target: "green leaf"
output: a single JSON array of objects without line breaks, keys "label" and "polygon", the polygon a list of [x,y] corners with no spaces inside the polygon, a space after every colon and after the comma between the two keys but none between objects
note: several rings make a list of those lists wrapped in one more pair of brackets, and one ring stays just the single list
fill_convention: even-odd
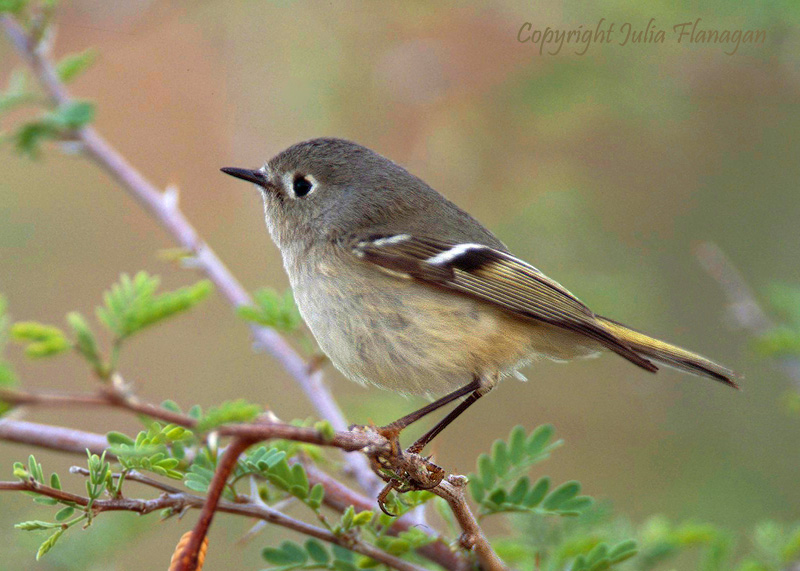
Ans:
[{"label": "green leaf", "polygon": [[485,495],[485,489],[479,477],[474,474],[469,474],[469,488],[473,498],[476,503],[481,503]]},{"label": "green leaf", "polygon": [[318,422],[314,424],[314,429],[318,431],[324,442],[330,442],[334,439],[335,435],[335,430],[330,422],[326,420]]},{"label": "green leaf", "polygon": [[61,105],[49,115],[49,119],[56,126],[66,130],[78,129],[92,122],[95,114],[95,105],[89,101],[74,100]]},{"label": "green leaf", "polygon": [[540,426],[529,436],[526,447],[529,454],[538,454],[544,451],[547,443],[552,437],[555,431],[554,427],[548,424]]},{"label": "green leaf", "polygon": [[325,491],[323,486],[317,482],[311,490],[306,501],[306,502],[311,508],[315,510],[319,509],[322,504],[324,497]]},{"label": "green leaf", "polygon": [[525,476],[520,478],[512,489],[508,496],[509,503],[514,504],[522,504],[529,489],[530,483],[529,479]]},{"label": "green leaf", "polygon": [[76,509],[70,506],[67,506],[58,511],[55,516],[55,520],[60,522],[65,520],[72,516]]},{"label": "green leaf", "polygon": [[539,479],[527,495],[524,501],[525,505],[530,508],[534,508],[540,504],[546,495],[550,485],[550,478],[545,476]]},{"label": "green leaf", "polygon": [[191,308],[210,294],[213,289],[211,281],[203,280],[193,285],[157,295],[155,291],[159,284],[159,279],[140,271],[133,279],[123,273],[118,284],[114,284],[104,295],[105,306],[97,308],[98,319],[105,325],[121,340],[145,328]]},{"label": "green leaf", "polygon": [[135,442],[132,438],[122,433],[115,431],[111,431],[106,434],[106,437],[109,444],[113,446],[118,445],[134,446]]},{"label": "green leaf", "polygon": [[265,288],[254,292],[253,297],[254,305],[248,306],[240,306],[237,310],[238,315],[246,320],[284,332],[291,332],[296,330],[303,322],[292,296],[291,290],[287,290],[282,296],[271,289]]},{"label": "green leaf", "polygon": [[323,565],[327,565],[330,560],[330,555],[322,544],[318,541],[314,539],[310,539],[305,542],[305,547],[306,551],[313,562]]},{"label": "green leaf", "polygon": [[262,409],[259,405],[247,402],[243,399],[239,399],[234,401],[227,401],[216,407],[211,407],[205,415],[199,421],[195,429],[201,432],[205,432],[224,424],[235,423],[250,422],[260,414]]},{"label": "green leaf", "polygon": [[28,471],[32,478],[33,478],[40,483],[44,483],[44,477],[41,465],[42,464],[38,463],[33,455],[29,455],[28,464]]},{"label": "green leaf", "polygon": [[262,552],[262,557],[269,563],[286,566],[297,566],[305,564],[308,560],[308,556],[305,550],[297,544],[289,541],[284,541],[279,548],[265,548]]},{"label": "green leaf", "polygon": [[367,510],[359,512],[353,517],[352,522],[353,527],[358,527],[369,524],[372,520],[374,516],[374,512]]},{"label": "green leaf", "polygon": [[493,444],[491,453],[494,469],[497,474],[503,474],[507,472],[510,466],[510,462],[507,445],[503,440],[496,440]]},{"label": "green leaf", "polygon": [[0,113],[31,102],[36,100],[35,95],[28,90],[27,83],[27,76],[25,70],[20,68],[12,71],[9,77],[8,85],[5,91],[0,93]]},{"label": "green leaf", "polygon": [[40,358],[55,355],[64,351],[70,348],[69,342],[59,328],[42,324],[37,322],[17,322],[11,328],[11,334],[14,339],[18,341],[27,343],[25,350],[26,355],[32,358]]},{"label": "green leaf", "polygon": [[514,464],[519,464],[523,458],[526,451],[526,435],[525,428],[520,425],[516,425],[512,430],[509,436],[509,453],[510,461]]},{"label": "green leaf", "polygon": [[340,562],[352,563],[354,560],[354,553],[351,551],[341,546],[337,545],[333,545],[331,547],[334,558],[337,562],[342,561]]},{"label": "green leaf", "polygon": [[554,511],[567,501],[575,497],[580,491],[580,484],[574,480],[561,485],[548,495],[543,504],[543,508],[547,510]]},{"label": "green leaf", "polygon": [[161,403],[161,407],[166,410],[177,413],[182,413],[182,411],[178,404],[174,401],[170,400],[166,400]]},{"label": "green leaf", "polygon": [[478,470],[482,483],[486,489],[491,489],[493,486],[496,478],[493,464],[490,457],[485,454],[481,454],[478,459]]},{"label": "green leaf", "polygon": [[608,557],[612,564],[618,563],[633,557],[638,552],[637,542],[633,540],[628,540],[619,543],[610,550],[608,554]]},{"label": "green leaf", "polygon": [[63,534],[67,530],[63,529],[59,529],[44,541],[40,546],[37,552],[36,557],[37,561],[44,555],[52,549]]},{"label": "green leaf", "polygon": [[303,499],[307,496],[309,488],[309,483],[305,469],[302,464],[297,463],[291,466],[291,475],[292,477],[291,481],[293,486],[302,490],[302,496],[297,496]]},{"label": "green leaf", "polygon": [[67,83],[84,71],[93,63],[96,58],[96,51],[89,49],[82,52],[67,55],[60,60],[56,66],[56,72],[61,81]]},{"label": "green leaf", "polygon": [[61,490],[62,489],[60,479],[58,475],[59,474],[53,473],[51,474],[50,483],[50,487],[51,487],[57,490]]},{"label": "green leaf", "polygon": [[53,498],[41,495],[36,497],[32,500],[36,503],[43,505],[53,506],[58,504],[57,500]]},{"label": "green leaf", "polygon": [[81,355],[87,360],[98,373],[104,372],[105,368],[102,362],[95,337],[90,327],[84,317],[79,312],[72,312],[67,315],[68,323],[72,329],[76,339],[76,348]]},{"label": "green leaf", "polygon": [[16,14],[20,12],[23,8],[27,6],[29,0],[0,0],[0,14],[7,13]]},{"label": "green leaf", "polygon": [[56,528],[61,527],[61,524],[58,524],[35,520],[31,520],[15,524],[14,527],[17,529],[27,531],[37,531]]}]

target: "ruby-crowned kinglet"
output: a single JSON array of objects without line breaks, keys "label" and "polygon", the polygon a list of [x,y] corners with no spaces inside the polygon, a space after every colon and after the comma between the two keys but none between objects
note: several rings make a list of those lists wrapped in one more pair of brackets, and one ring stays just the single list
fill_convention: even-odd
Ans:
[{"label": "ruby-crowned kinglet", "polygon": [[346,140],[323,138],[300,143],[283,151],[259,169],[222,168],[224,173],[255,183],[263,196],[267,226],[282,255],[298,308],[322,350],[345,376],[357,382],[409,394],[450,394],[393,424],[398,429],[460,396],[469,395],[449,416],[411,447],[416,453],[471,403],[492,389],[502,376],[513,373],[528,362],[543,357],[561,361],[611,350],[651,373],[657,371],[656,362],[736,387],[733,372],[699,355],[655,339],[594,313],[568,290],[527,263],[511,255],[501,241],[468,214],[400,166],[369,149]]}]

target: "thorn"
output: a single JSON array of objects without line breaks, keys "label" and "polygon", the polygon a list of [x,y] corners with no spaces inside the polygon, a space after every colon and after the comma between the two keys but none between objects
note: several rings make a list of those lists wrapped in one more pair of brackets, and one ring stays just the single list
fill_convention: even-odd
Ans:
[{"label": "thorn", "polygon": [[162,203],[168,210],[172,211],[176,210],[178,205],[179,199],[179,188],[175,185],[168,185],[162,195]]}]

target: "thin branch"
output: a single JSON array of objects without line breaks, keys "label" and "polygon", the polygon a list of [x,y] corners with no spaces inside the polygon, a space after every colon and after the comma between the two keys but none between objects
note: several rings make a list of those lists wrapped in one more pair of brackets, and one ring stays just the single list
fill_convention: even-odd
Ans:
[{"label": "thin branch", "polygon": [[[234,307],[252,304],[252,299],[208,244],[204,242],[174,201],[169,199],[137,170],[92,127],[88,126],[76,131],[75,136],[88,156],[114,179],[162,225],[180,245],[194,255],[196,266],[201,268]],[[310,367],[279,333],[272,329],[250,324],[251,331],[258,344],[268,351],[298,383],[321,417],[328,420],[336,430],[345,430],[348,425],[319,371],[310,372]],[[58,75],[42,43],[34,44],[20,25],[8,15],[0,18],[9,38],[36,74],[47,94],[57,106],[71,101],[71,97]],[[380,484],[361,455],[350,455],[345,458],[355,478],[366,491],[374,493]]]},{"label": "thin branch", "polygon": [[[232,436],[252,443],[272,439],[282,439],[340,448],[345,451],[373,454],[387,453],[391,448],[390,443],[376,432],[371,431],[335,432],[332,438],[312,428],[300,427],[278,422],[261,422],[257,424],[241,424],[218,427],[217,432],[222,436]],[[466,503],[463,492],[453,481],[463,486],[461,477],[451,476],[430,491],[445,499],[450,506],[464,533],[464,546],[474,551],[478,559],[485,568],[492,570],[505,568],[496,566],[500,560],[494,552]],[[326,496],[330,505],[340,508],[347,505],[353,505],[365,509],[374,507],[374,501],[361,497],[329,477],[323,479],[321,472],[313,470],[309,473],[309,479],[315,478],[326,486]],[[438,545],[434,543],[421,549],[420,553],[450,569],[464,569],[464,560],[449,553],[444,544]],[[411,525],[407,522],[396,523],[406,529]]]},{"label": "thin branch", "polygon": [[468,506],[464,494],[464,490],[467,480],[464,476],[456,476],[452,475],[444,479],[432,492],[446,500],[463,531],[460,542],[463,547],[474,552],[481,566],[484,571],[508,571],[508,568],[494,551],[489,541]]},{"label": "thin branch", "polygon": [[[154,488],[160,491],[172,494],[178,494],[183,493],[183,490],[169,485],[149,477],[134,470],[125,472],[125,482],[134,481]],[[69,471],[73,474],[76,474],[89,477],[90,473],[88,469],[77,466],[72,466]],[[119,473],[112,473],[113,479],[119,479],[122,475]],[[105,458],[109,458],[108,452]]]},{"label": "thin branch", "polygon": [[[217,507],[218,511],[261,519],[314,538],[341,546],[369,557],[399,571],[424,571],[422,568],[399,559],[371,545],[351,536],[338,536],[329,531],[295,519],[273,509],[254,502],[237,503],[225,501],[220,501]],[[168,508],[179,511],[189,508],[199,509],[203,507],[205,499],[194,494],[182,493],[165,493],[157,498],[148,500],[127,498],[105,499],[93,500],[91,509],[95,513],[110,511],[129,511],[145,514]],[[53,488],[32,480],[14,482],[0,481],[0,491],[23,491],[34,492],[60,501],[73,503],[84,508],[89,505],[89,498]]]},{"label": "thin branch", "polygon": [[198,566],[198,558],[222,494],[230,476],[235,467],[239,457],[250,446],[256,442],[254,440],[243,438],[235,438],[226,449],[218,463],[213,477],[199,518],[185,547],[175,567],[175,571],[195,571]]},{"label": "thin branch", "polygon": [[[0,440],[7,441],[85,456],[87,449],[96,454],[101,454],[108,445],[104,435],[42,424],[3,418],[0,422]],[[310,486],[320,483],[325,488],[324,504],[340,513],[352,505],[357,512],[375,510],[375,500],[358,493],[310,463],[306,468]],[[461,554],[452,550],[442,539],[438,538],[433,542],[421,547],[417,551],[424,557],[448,570],[465,571],[471,567],[468,560]],[[128,471],[125,480],[138,482],[168,493],[182,493],[179,489],[134,471]],[[403,517],[393,523],[390,532],[394,534],[409,530],[414,525]],[[90,473],[86,468],[73,466],[69,472],[86,476]],[[110,460],[115,457],[106,451],[106,458]]]},{"label": "thin branch", "polygon": [[[98,394],[36,393],[0,389],[0,401],[21,406],[110,406],[129,410],[192,429],[197,424],[195,419],[147,403],[133,402],[131,398],[125,398],[117,393],[103,390]],[[84,454],[87,447],[94,453],[100,454],[108,445],[103,435],[57,428],[46,425],[5,420],[0,422],[0,438],[26,444]],[[311,484],[321,483],[326,491],[324,502],[341,513],[351,504],[359,511],[374,510],[376,501],[359,494],[313,466],[306,466]],[[220,433],[224,435],[247,435],[262,438],[278,438],[318,443],[318,435],[309,433],[308,429],[297,430],[294,426],[273,424],[266,428],[253,429],[250,425],[239,425],[235,427],[220,427]],[[461,570],[468,568],[469,564],[466,558],[455,552],[440,538],[419,548],[419,554],[448,569]],[[343,450],[353,451],[369,447],[378,449],[383,443],[367,438],[362,441],[338,442]],[[416,525],[404,517],[397,520],[392,526],[393,534],[405,531]],[[375,433],[367,432],[354,434],[371,435]],[[58,446],[53,443],[62,443],[64,447]],[[61,430],[72,435],[61,434]],[[4,428],[3,422],[8,423]]]},{"label": "thin branch", "polygon": [[[323,503],[337,512],[344,512],[349,506],[353,506],[356,512],[367,511],[373,511],[375,507],[375,500],[364,496],[349,488],[312,464],[307,464],[306,470],[310,486],[320,483],[325,490]],[[466,571],[472,567],[469,561],[462,553],[455,551],[442,539],[437,537],[435,541],[416,549],[419,554],[449,570],[456,571]],[[406,531],[413,527],[424,530],[427,524],[415,524],[404,516],[394,521],[389,531],[393,535]]]},{"label": "thin branch", "polygon": [[38,393],[5,389],[0,389],[0,401],[4,402],[13,406],[38,406],[57,407],[92,406],[118,408],[166,422],[190,428],[194,427],[197,421],[192,417],[171,411],[152,404],[143,402],[131,395],[124,394],[113,386],[102,386],[95,394],[80,394],[45,392]]},{"label": "thin branch", "polygon": [[[0,440],[52,450],[85,455],[87,449],[94,454],[100,455],[109,446],[105,435],[78,430],[6,418],[1,418],[0,423]],[[114,456],[107,454],[109,458]]]},{"label": "thin branch", "polygon": [[[343,432],[347,425],[341,412],[323,381],[320,371],[311,372],[308,365],[277,332],[272,329],[250,325],[254,337],[298,382],[320,415],[329,421],[338,432],[329,441],[315,430],[274,423],[220,427],[219,434],[236,437],[229,449],[232,466],[247,444],[270,438],[282,438],[333,446],[349,451],[369,449],[374,453],[387,447],[385,439],[371,432]],[[166,197],[90,126],[77,130],[75,136],[89,156],[160,222],[179,244],[194,255],[196,265],[204,271],[234,307],[253,304],[250,296],[208,245],[202,240],[171,197]],[[493,551],[464,500],[463,481],[449,478],[432,490],[449,502],[464,532],[463,543],[473,550],[484,568],[492,570],[505,568]],[[9,37],[37,75],[50,98],[58,105],[70,102],[71,97],[59,79],[43,45],[32,42],[18,23],[9,17],[2,17],[2,23]],[[101,511],[123,509],[148,513],[156,508],[181,506],[198,507],[204,505],[204,499],[186,494],[165,494],[156,500],[138,500],[120,499],[95,501],[92,508]],[[165,420],[168,411],[130,399],[116,399],[112,395],[98,400],[93,396],[82,403],[89,405],[109,404]],[[370,491],[376,490],[377,480],[369,469],[364,457],[360,455],[347,455],[346,460],[361,486]],[[290,525],[283,514],[275,513],[272,517],[282,521],[281,525],[301,531],[307,535],[340,544],[343,540],[324,530],[293,520]],[[369,546],[357,544],[344,546],[399,569],[420,569]],[[210,495],[204,515],[209,520],[204,525],[206,530],[215,509],[232,513],[245,513],[244,507],[260,512],[268,508],[219,502]],[[181,415],[166,421],[194,427],[194,420]],[[0,482],[0,489],[19,489],[19,483]],[[228,476],[223,469],[214,474],[224,483]],[[193,538],[202,541],[204,534],[194,533]],[[37,491],[43,493],[41,484],[36,484]],[[51,488],[53,493],[65,493]],[[23,482],[27,487],[35,484]]]},{"label": "thin branch", "polygon": [[[748,285],[745,279],[725,253],[715,243],[707,242],[701,244],[695,249],[695,253],[702,266],[711,277],[719,284],[728,301],[730,309],[730,314],[737,324],[755,337],[759,337],[774,328],[775,324],[758,302],[756,296]],[[792,381],[796,387],[800,388],[800,359],[792,357],[774,357],[774,361],[777,365]]]}]

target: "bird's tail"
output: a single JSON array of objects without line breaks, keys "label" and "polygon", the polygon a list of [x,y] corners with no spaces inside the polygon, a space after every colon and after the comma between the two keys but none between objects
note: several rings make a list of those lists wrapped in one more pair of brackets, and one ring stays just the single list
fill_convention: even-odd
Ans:
[{"label": "bird's tail", "polygon": [[649,358],[661,364],[700,376],[711,378],[738,389],[737,381],[741,379],[740,375],[700,355],[651,337],[607,318],[597,316],[598,320],[618,338],[643,357]]}]

